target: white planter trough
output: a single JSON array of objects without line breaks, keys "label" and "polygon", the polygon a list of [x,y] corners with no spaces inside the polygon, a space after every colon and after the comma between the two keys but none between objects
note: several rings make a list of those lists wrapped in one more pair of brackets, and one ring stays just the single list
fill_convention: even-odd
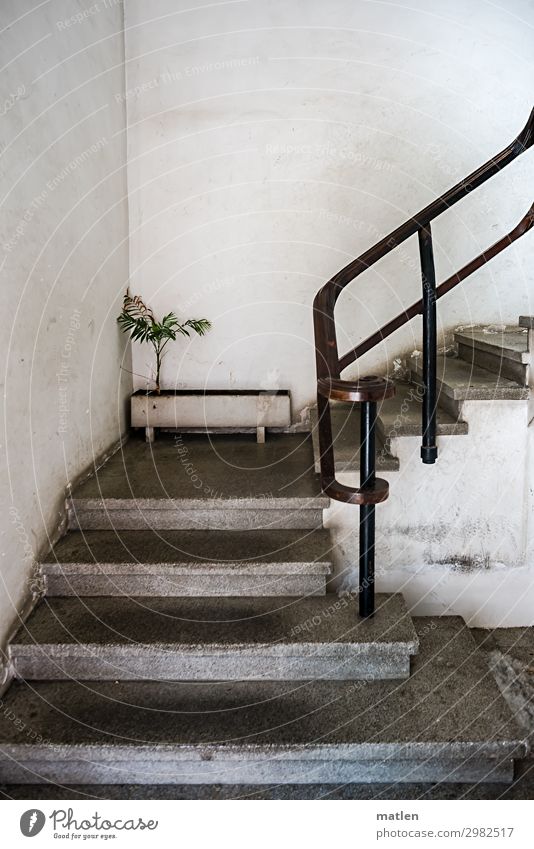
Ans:
[{"label": "white planter trough", "polygon": [[289,391],[235,390],[162,390],[160,395],[139,390],[131,396],[131,426],[145,428],[146,439],[149,443],[155,440],[155,428],[174,428],[183,430],[256,429],[258,443],[265,442],[265,427],[287,427],[291,424]]}]

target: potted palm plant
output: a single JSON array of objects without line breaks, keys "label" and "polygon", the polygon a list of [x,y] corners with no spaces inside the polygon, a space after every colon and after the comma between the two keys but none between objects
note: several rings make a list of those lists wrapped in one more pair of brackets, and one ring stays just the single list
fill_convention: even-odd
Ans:
[{"label": "potted palm plant", "polygon": [[159,322],[155,317],[151,308],[138,296],[131,296],[128,290],[124,298],[122,311],[117,320],[123,332],[128,333],[132,341],[152,345],[155,359],[154,390],[138,390],[132,397],[132,426],[137,427],[146,427],[147,441],[154,441],[154,427],[174,427],[178,420],[178,404],[180,392],[176,390],[161,390],[161,371],[162,361],[169,343],[176,340],[179,334],[190,338],[191,332],[203,336],[211,327],[211,322],[207,319],[187,319],[183,324],[173,312],[166,314]]}]

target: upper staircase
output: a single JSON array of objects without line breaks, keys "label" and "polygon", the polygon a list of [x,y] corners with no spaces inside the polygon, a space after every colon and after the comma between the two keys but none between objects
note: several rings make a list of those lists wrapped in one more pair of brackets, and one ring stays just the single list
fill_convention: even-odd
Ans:
[{"label": "upper staircase", "polygon": [[[462,418],[462,406],[465,401],[526,401],[529,397],[529,369],[530,357],[527,328],[519,325],[506,326],[488,325],[465,327],[455,331],[447,352],[436,357],[436,436],[464,436],[468,434],[468,422]],[[389,377],[396,389],[394,396],[378,402],[376,429],[377,464],[381,472],[399,470],[399,460],[391,451],[391,440],[401,437],[421,437],[421,408],[424,395],[423,372],[420,352],[406,358],[401,368],[402,378]],[[355,405],[342,403],[332,406],[331,413],[336,473],[358,471],[361,441],[359,412]],[[317,413],[315,409],[312,414],[315,469],[321,471]]]}]

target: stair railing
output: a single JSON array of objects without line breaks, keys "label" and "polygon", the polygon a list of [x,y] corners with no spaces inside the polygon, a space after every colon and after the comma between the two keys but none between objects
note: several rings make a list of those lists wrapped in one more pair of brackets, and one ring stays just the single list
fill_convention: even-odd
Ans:
[{"label": "stair railing", "polygon": [[[313,303],[317,381],[318,427],[322,490],[333,499],[360,506],[359,566],[359,612],[364,618],[374,614],[375,505],[388,498],[388,482],[376,477],[375,429],[377,414],[377,402],[394,395],[395,387],[391,381],[374,376],[342,381],[340,375],[343,370],[417,315],[423,315],[423,385],[421,458],[424,464],[434,464],[437,458],[436,423],[437,300],[534,227],[534,203],[515,228],[436,287],[431,225],[432,221],[504,168],[534,144],[534,108],[525,126],[511,144],[462,181],[427,206],[342,269],[318,291]],[[418,237],[422,280],[422,297],[350,351],[339,357],[334,312],[337,299],[345,287],[363,272],[416,233]],[[360,462],[360,485],[357,489],[343,484],[336,479],[330,400],[361,403]]]}]

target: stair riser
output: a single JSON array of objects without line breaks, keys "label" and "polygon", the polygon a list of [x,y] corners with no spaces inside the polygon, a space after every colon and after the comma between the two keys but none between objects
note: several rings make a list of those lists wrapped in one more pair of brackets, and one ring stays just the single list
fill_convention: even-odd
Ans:
[{"label": "stair riser", "polygon": [[373,646],[359,653],[354,646],[340,647],[333,654],[331,646],[322,647],[284,646],[284,651],[277,656],[268,648],[258,647],[254,649],[228,647],[222,650],[208,645],[199,652],[192,651],[182,652],[170,647],[167,651],[137,647],[130,649],[97,646],[87,650],[82,647],[75,651],[46,646],[20,654],[14,645],[10,651],[15,675],[23,680],[62,680],[135,681],[139,680],[160,681],[234,681],[257,680],[283,681],[296,680],[302,681],[318,678],[330,680],[376,680],[407,679],[410,673],[410,654],[400,646],[389,647],[382,651]]},{"label": "stair riser", "polygon": [[[438,397],[439,406],[445,410],[448,414],[456,419],[460,419],[461,409],[461,401],[456,401],[445,392],[438,378],[436,382]],[[415,370],[412,370],[411,375],[411,380],[420,387],[422,387],[422,377],[421,373]]]},{"label": "stair riser", "polygon": [[234,530],[310,529],[322,528],[323,509],[304,509],[298,510],[276,509],[227,509],[206,509],[148,510],[128,509],[122,510],[86,509],[77,505],[75,513],[69,510],[69,530],[187,530],[191,529]]},{"label": "stair riser", "polygon": [[100,747],[93,748],[58,751],[55,760],[27,760],[27,752],[13,753],[12,759],[0,761],[0,782],[32,784],[45,781],[61,784],[134,784],[142,785],[161,784],[173,785],[188,784],[274,784],[365,783],[433,783],[437,782],[458,783],[510,783],[513,779],[513,762],[510,758],[499,761],[482,757],[472,757],[465,760],[446,757],[442,754],[430,755],[425,760],[397,759],[393,757],[373,760],[354,760],[338,759],[334,750],[328,760],[300,760],[297,751],[293,757],[277,757],[275,752],[259,760],[225,759],[219,748],[199,747],[198,759],[172,762],[159,756],[157,749],[142,762],[133,752],[123,759],[118,755],[110,759],[110,746],[103,756]]},{"label": "stair riser", "polygon": [[[334,465],[336,474],[340,474],[350,472],[359,471],[359,460],[355,451],[354,460],[342,459],[335,459]],[[379,448],[377,456],[380,460],[380,471],[386,471],[390,473],[393,471],[398,471],[398,462],[396,468],[391,469],[392,462],[389,458],[389,453],[386,454],[384,460],[381,459],[383,455],[381,453]],[[314,462],[314,469],[316,474],[320,474],[321,470],[320,461],[318,457]],[[387,452],[391,450],[388,443]]]},{"label": "stair riser", "polygon": [[[422,416],[416,427],[410,426],[402,424],[389,424],[386,428],[381,419],[377,419],[376,430],[381,436],[382,442],[387,446],[387,450],[391,452],[391,439],[416,436],[420,437],[422,430]],[[466,422],[460,419],[453,423],[440,423],[438,418],[436,432],[438,436],[444,435],[466,435],[468,432],[468,426]],[[457,418],[459,414],[458,405],[455,405],[455,413],[449,413]],[[380,455],[377,456],[377,464],[382,471],[383,466],[380,462]],[[444,411],[449,412],[442,404],[437,416]],[[449,405],[451,410],[453,405]]]},{"label": "stair riser", "polygon": [[[512,401],[527,400],[529,395],[528,390],[522,383],[508,380],[503,373],[499,375],[489,372],[487,368],[482,369],[470,360],[466,362],[460,358],[451,358],[452,377],[447,370],[442,358],[438,357],[436,388],[438,393],[438,403],[452,415],[454,410],[465,400],[508,400]],[[412,380],[421,385],[423,370],[422,360],[418,358],[412,366]]]},{"label": "stair riser", "polygon": [[524,386],[528,385],[527,372],[528,366],[503,356],[496,355],[462,343],[458,341],[458,353],[461,359],[481,367],[501,376],[514,381]]},{"label": "stair riser", "polygon": [[326,594],[326,583],[324,575],[305,577],[285,575],[264,577],[244,576],[233,577],[213,576],[205,574],[197,576],[135,575],[107,576],[101,574],[89,576],[63,575],[47,575],[47,597],[86,596],[119,596],[126,595],[132,597],[181,597],[284,596],[320,596]]}]

